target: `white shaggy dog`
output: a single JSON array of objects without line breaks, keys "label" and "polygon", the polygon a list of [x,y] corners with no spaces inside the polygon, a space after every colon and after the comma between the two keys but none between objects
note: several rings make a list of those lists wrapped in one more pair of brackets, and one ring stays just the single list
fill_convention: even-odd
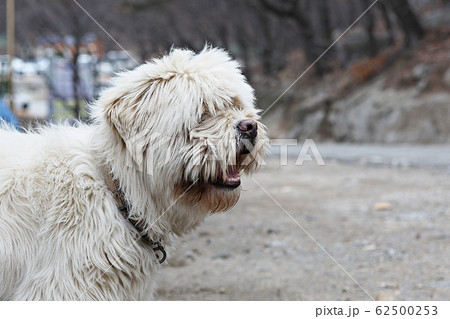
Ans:
[{"label": "white shaggy dog", "polygon": [[192,51],[176,49],[162,59],[156,59],[133,70],[120,74],[114,79],[112,87],[105,90],[91,108],[93,125],[52,126],[23,134],[6,127],[0,130],[0,300],[139,300],[151,297],[155,287],[155,273],[165,257],[164,247],[171,244],[174,239],[192,229],[209,213],[227,210],[236,203],[240,192],[240,173],[255,170],[267,139],[254,106],[254,94],[235,62],[223,50],[206,48],[196,56]]}]

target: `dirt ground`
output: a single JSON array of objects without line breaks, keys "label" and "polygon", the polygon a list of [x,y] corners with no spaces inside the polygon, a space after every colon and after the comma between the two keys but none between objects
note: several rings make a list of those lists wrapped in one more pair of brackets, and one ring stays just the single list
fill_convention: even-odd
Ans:
[{"label": "dirt ground", "polygon": [[244,179],[241,199],[233,209],[226,213],[209,217],[204,224],[180,241],[176,250],[169,250],[169,261],[161,270],[157,300],[368,300],[372,298],[382,300],[450,300],[450,176],[448,171],[435,168],[404,168],[358,164],[343,164],[327,160],[325,167],[312,163],[294,167],[293,161],[287,166],[281,166],[272,158],[269,163],[251,178]]}]

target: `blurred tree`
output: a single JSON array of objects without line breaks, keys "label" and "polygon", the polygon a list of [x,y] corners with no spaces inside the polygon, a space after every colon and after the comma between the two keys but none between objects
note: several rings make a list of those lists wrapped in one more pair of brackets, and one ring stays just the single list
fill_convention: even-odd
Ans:
[{"label": "blurred tree", "polygon": [[316,73],[318,76],[322,76],[327,72],[327,67],[322,59],[317,60],[321,53],[320,47],[316,44],[314,30],[308,18],[303,14],[303,10],[300,6],[300,0],[287,0],[281,1],[261,0],[262,5],[271,12],[281,17],[293,20],[296,24],[299,33],[300,33],[306,58],[308,62],[312,63],[316,61],[315,68]]},{"label": "blurred tree", "polygon": [[394,44],[394,33],[392,23],[389,14],[388,9],[383,1],[381,1],[380,3],[379,1],[378,9],[380,10],[384,24],[386,28],[387,38],[387,45],[390,46]]},{"label": "blurred tree", "polygon": [[[374,10],[369,10],[365,15],[363,19],[365,27],[368,37],[368,55],[372,57],[376,56],[377,55],[379,50],[378,48],[377,39],[376,40],[374,29],[376,16],[375,18]],[[363,0],[365,7],[366,8],[370,7],[370,5],[374,2],[371,0]]]},{"label": "blurred tree", "polygon": [[318,11],[319,17],[319,23],[321,27],[320,42],[321,47],[325,48],[329,46],[331,44],[332,36],[332,27],[330,19],[330,15],[328,1],[326,0],[319,0],[315,2],[317,6],[316,10]]},{"label": "blurred tree", "polygon": [[407,0],[388,0],[390,1],[383,0],[391,7],[396,16],[403,31],[405,39],[405,47],[410,48],[415,48],[418,42],[424,35],[424,31],[420,23],[413,12]]},{"label": "blurred tree", "polygon": [[257,1],[253,2],[250,2],[256,15],[257,27],[261,31],[261,35],[258,40],[259,40],[257,45],[259,49],[259,57],[263,72],[265,75],[272,76],[282,70],[285,65],[284,38],[279,36],[280,32],[281,23],[275,18]]},{"label": "blurred tree", "polygon": [[108,26],[116,31],[120,37],[123,37],[132,35],[134,44],[138,50],[138,55],[142,62],[146,60],[153,54],[159,50],[159,46],[170,46],[167,35],[170,31],[168,17],[170,16],[169,7],[172,0],[119,0],[117,7],[117,11],[113,19],[108,19]]}]

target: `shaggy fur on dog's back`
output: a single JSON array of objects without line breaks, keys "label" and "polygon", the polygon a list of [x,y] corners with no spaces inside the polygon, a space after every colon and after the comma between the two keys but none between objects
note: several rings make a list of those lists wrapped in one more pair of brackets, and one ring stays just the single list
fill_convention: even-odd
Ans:
[{"label": "shaggy fur on dog's back", "polygon": [[[194,228],[208,213],[227,210],[238,200],[240,189],[235,187],[240,172],[250,172],[256,169],[266,141],[264,126],[259,123],[252,90],[239,70],[239,65],[222,50],[206,49],[197,55],[188,50],[174,50],[167,56],[150,62],[115,78],[112,87],[104,91],[91,108],[94,125],[54,126],[39,129],[36,133],[21,133],[5,128],[0,131],[0,300],[137,300],[151,297],[155,287],[155,273],[159,267],[158,259],[151,247],[140,238],[141,234],[120,213],[112,194],[106,186],[102,166],[118,181],[126,199],[130,205],[129,216],[145,227],[143,231],[148,237],[165,245],[171,245],[174,238]],[[252,136],[253,151],[247,155],[244,143],[246,136]],[[240,124],[244,118],[249,120],[247,127]]]}]

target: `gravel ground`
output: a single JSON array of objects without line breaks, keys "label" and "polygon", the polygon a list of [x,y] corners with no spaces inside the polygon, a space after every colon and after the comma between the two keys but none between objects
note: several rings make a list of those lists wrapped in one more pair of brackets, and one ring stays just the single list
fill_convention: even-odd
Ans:
[{"label": "gravel ground", "polygon": [[366,161],[343,164],[328,159],[324,167],[311,163],[296,167],[293,160],[286,166],[280,166],[273,157],[253,178],[244,178],[241,199],[231,211],[210,217],[197,229],[180,241],[176,249],[169,250],[169,260],[161,272],[157,299],[162,300],[371,300],[450,300],[450,176],[447,169],[373,165]]}]

